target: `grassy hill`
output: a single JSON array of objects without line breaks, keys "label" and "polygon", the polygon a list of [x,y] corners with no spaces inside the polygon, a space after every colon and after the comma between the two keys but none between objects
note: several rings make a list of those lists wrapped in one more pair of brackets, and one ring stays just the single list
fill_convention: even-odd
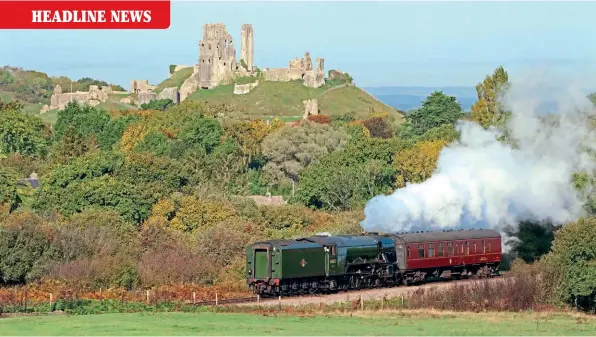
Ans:
[{"label": "grassy hill", "polygon": [[[99,80],[85,77],[75,81],[65,76],[51,77],[45,73],[33,70],[25,70],[21,68],[8,66],[4,66],[0,68],[0,99],[4,101],[9,101],[16,100],[23,104],[25,113],[33,115],[38,115],[47,122],[54,123],[56,119],[56,111],[52,111],[39,115],[44,104],[49,104],[53,90],[56,85],[60,85],[68,90],[79,91],[88,91],[90,85],[106,86],[109,85],[115,90],[124,91],[122,87]],[[104,108],[108,110],[115,110],[137,108],[130,105],[120,103],[119,100],[127,95],[114,94],[109,96],[107,101],[99,105],[100,108]]]},{"label": "grassy hill", "polygon": [[175,72],[171,77],[161,82],[154,91],[159,94],[163,89],[170,87],[175,87],[180,88],[186,79],[187,79],[191,76],[193,72],[193,68],[192,67],[188,68],[185,68]]},{"label": "grassy hill", "polygon": [[402,114],[395,109],[381,102],[361,89],[354,86],[338,85],[331,82],[320,88],[315,89],[304,86],[302,81],[280,82],[262,82],[248,94],[240,95],[233,94],[233,85],[226,85],[207,90],[197,90],[188,99],[206,102],[210,104],[227,104],[239,108],[254,118],[274,116],[286,117],[283,119],[300,118],[304,112],[303,100],[317,98],[319,105],[320,113],[332,116],[343,115],[351,113],[358,117],[365,117],[374,112],[384,112],[395,113],[398,118],[403,118]]}]

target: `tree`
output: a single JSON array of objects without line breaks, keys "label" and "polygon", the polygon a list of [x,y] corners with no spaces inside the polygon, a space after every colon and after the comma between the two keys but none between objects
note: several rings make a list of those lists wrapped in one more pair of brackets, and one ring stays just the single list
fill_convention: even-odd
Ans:
[{"label": "tree", "polygon": [[537,260],[543,255],[549,253],[554,236],[555,227],[549,223],[539,223],[527,221],[519,223],[517,227],[510,227],[505,230],[505,232],[511,239],[506,243],[511,246],[512,250],[516,255],[527,263],[531,263]]},{"label": "tree", "polygon": [[[300,184],[295,196],[292,201],[301,203],[308,207],[321,208],[336,211],[344,211],[364,206],[365,202],[376,195],[382,193],[387,193],[392,184],[395,170],[385,162],[380,160],[372,160],[362,163],[347,165],[341,161],[325,158],[318,164],[310,166],[300,173]],[[332,155],[338,159],[338,156]]]},{"label": "tree", "polygon": [[405,127],[409,128],[410,132],[414,135],[421,135],[433,128],[439,127],[445,124],[449,124],[453,125],[458,119],[462,117],[462,109],[460,103],[452,96],[448,96],[441,91],[435,91],[426,98],[421,108],[414,111],[406,116],[406,123]]},{"label": "tree", "polygon": [[73,159],[78,158],[94,148],[94,144],[87,139],[79,132],[71,126],[70,126],[58,142],[54,143],[51,154],[53,160],[58,163],[65,163]]},{"label": "tree", "polygon": [[362,206],[368,200],[378,194],[390,192],[396,172],[393,162],[394,153],[410,146],[409,141],[398,139],[363,138],[351,143],[346,149],[334,152],[322,158],[319,163],[310,166],[300,173],[300,183],[292,201],[301,203],[310,207],[337,210],[347,210]]},{"label": "tree", "polygon": [[394,161],[397,172],[395,185],[399,188],[404,187],[408,182],[415,183],[420,183],[431,177],[435,169],[440,152],[447,143],[441,139],[434,141],[427,141],[419,143],[410,148],[397,152]]},{"label": "tree", "polygon": [[565,225],[555,233],[551,252],[545,256],[542,262],[546,268],[543,278],[551,280],[556,288],[556,293],[562,301],[592,311],[596,306],[596,217],[589,217]]},{"label": "tree", "polygon": [[0,113],[4,111],[12,111],[10,110],[18,111],[22,111],[24,107],[24,105],[18,101],[4,102],[0,99]]},{"label": "tree", "polygon": [[188,121],[179,136],[181,140],[185,142],[189,146],[197,145],[205,149],[207,153],[210,153],[215,147],[221,143],[221,139],[224,134],[224,130],[218,121],[213,118],[201,116],[193,117],[189,122]]},{"label": "tree", "polygon": [[227,135],[233,139],[240,147],[242,154],[243,163],[246,167],[251,164],[253,157],[261,155],[262,151],[261,143],[269,135],[280,129],[285,124],[276,118],[271,123],[267,123],[262,119],[250,121],[242,121],[233,123],[226,127]]},{"label": "tree", "polygon": [[11,168],[5,167],[0,166],[0,206],[5,205],[9,212],[17,208],[21,201],[21,199],[17,192],[17,188],[19,183],[18,176],[17,172]]},{"label": "tree", "polygon": [[132,124],[139,120],[139,116],[135,115],[126,115],[114,119],[110,119],[106,124],[101,132],[97,137],[98,145],[104,150],[111,150],[113,146],[119,142],[123,136],[125,130]]},{"label": "tree", "polygon": [[379,117],[372,117],[363,121],[363,123],[370,132],[370,137],[383,138],[387,139],[393,137],[393,129],[392,131],[388,122],[387,123],[387,118]]},{"label": "tree", "polygon": [[44,156],[47,152],[47,147],[49,142],[50,132],[46,127],[43,121],[38,117],[26,115],[14,110],[1,112],[0,125],[0,154],[8,154],[17,153],[28,156]]},{"label": "tree", "polygon": [[163,133],[159,132],[151,132],[146,135],[142,141],[135,147],[135,151],[140,152],[150,152],[156,155],[160,156],[164,155],[168,153],[170,149],[169,144],[169,140]]},{"label": "tree", "polygon": [[505,118],[507,115],[503,108],[499,102],[500,95],[508,88],[508,74],[501,65],[497,69],[495,69],[492,75],[487,75],[484,80],[476,86],[478,100],[471,108],[472,112],[471,115],[472,119],[482,126],[486,128],[492,125],[499,125],[504,122]]},{"label": "tree", "polygon": [[298,183],[299,174],[302,169],[317,161],[320,158],[335,151],[343,149],[348,145],[349,137],[347,133],[342,127],[336,128],[325,124],[305,123],[297,127],[291,127],[287,126],[282,128],[278,131],[266,137],[263,142],[263,153],[269,161],[265,166],[264,170],[267,174],[272,182],[278,183],[285,179]]},{"label": "tree", "polygon": [[54,124],[55,136],[59,139],[71,127],[75,129],[84,136],[86,137],[99,135],[110,120],[108,113],[104,110],[95,108],[88,105],[82,105],[75,101],[76,102],[69,102],[64,109],[59,111],[57,115],[58,116],[55,126]]},{"label": "tree", "polygon": [[44,221],[39,217],[33,214],[16,212],[11,215],[4,225],[0,227],[0,282],[6,285],[22,284],[28,281],[38,279],[47,262],[51,260],[52,252],[50,237],[50,233]]},{"label": "tree", "polygon": [[147,103],[142,104],[140,107],[143,110],[154,110],[165,111],[169,106],[173,105],[173,101],[170,99],[162,99],[158,100],[153,100]]}]

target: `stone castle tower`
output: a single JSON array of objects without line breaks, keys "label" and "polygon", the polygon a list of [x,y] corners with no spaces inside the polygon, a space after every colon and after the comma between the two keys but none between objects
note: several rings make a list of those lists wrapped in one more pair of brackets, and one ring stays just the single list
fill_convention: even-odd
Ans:
[{"label": "stone castle tower", "polygon": [[200,88],[208,89],[217,86],[220,82],[233,78],[233,73],[236,69],[236,54],[231,35],[227,32],[224,23],[216,23],[214,24],[205,24],[203,30],[203,38],[199,43],[199,70],[200,74],[199,85]]},{"label": "stone castle tower", "polygon": [[248,24],[243,24],[241,34],[241,59],[246,63],[247,69],[250,73],[253,69],[254,64],[253,62],[254,56],[253,33],[253,29],[252,25]]}]

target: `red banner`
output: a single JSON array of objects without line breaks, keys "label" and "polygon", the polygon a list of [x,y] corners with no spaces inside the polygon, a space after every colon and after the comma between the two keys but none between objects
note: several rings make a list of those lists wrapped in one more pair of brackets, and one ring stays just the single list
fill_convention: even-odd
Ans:
[{"label": "red banner", "polygon": [[167,29],[170,25],[170,0],[153,0],[143,1],[139,0],[117,1],[111,0],[93,1],[26,1],[0,0],[0,29]]}]

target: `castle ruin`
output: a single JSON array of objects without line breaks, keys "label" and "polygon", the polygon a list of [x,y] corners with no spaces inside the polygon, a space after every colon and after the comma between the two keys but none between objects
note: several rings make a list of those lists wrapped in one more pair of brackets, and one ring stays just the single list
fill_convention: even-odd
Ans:
[{"label": "castle ruin", "polygon": [[225,83],[233,78],[233,74],[236,69],[236,54],[231,35],[227,32],[224,23],[217,23],[215,24],[205,24],[203,30],[203,38],[199,43],[199,87],[205,89],[213,88],[223,82]]},{"label": "castle ruin", "polygon": [[63,110],[69,102],[74,101],[83,104],[87,104],[91,106],[95,106],[103,102],[106,102],[108,98],[108,94],[112,92],[112,90],[110,86],[100,88],[96,85],[91,85],[88,92],[83,92],[79,91],[68,93],[63,93],[60,85],[56,85],[52,94],[49,105],[44,105],[39,113],[44,113],[53,110]]},{"label": "castle ruin", "polygon": [[316,88],[320,87],[325,84],[324,63],[324,59],[320,58],[316,58],[316,67],[314,70],[313,67],[312,60],[309,52],[306,52],[304,56],[300,59],[296,58],[290,60],[288,68],[282,68],[264,69],[263,73],[265,81],[271,81],[286,82],[298,80],[303,80],[305,85],[309,87]]},{"label": "castle ruin", "polygon": [[[236,50],[231,36],[222,22],[203,25],[203,36],[199,43],[198,53],[199,51],[198,64],[193,65],[193,74],[183,82],[178,91],[178,97],[180,102],[184,100],[194,92],[201,89],[211,89],[221,85],[233,83],[235,78],[251,76],[256,77],[261,75],[264,81],[288,82],[293,81],[302,81],[304,85],[313,88],[319,88],[325,84],[324,63],[324,58],[316,58],[316,64],[314,68],[309,51],[303,57],[290,60],[287,68],[264,69],[261,73],[254,63],[254,32],[252,24],[242,24],[241,31],[240,61],[236,60]],[[137,93],[145,91],[151,92],[155,86],[151,86],[145,81],[131,81],[131,92]],[[253,83],[240,85],[235,85],[234,94],[246,94],[259,85],[260,80]]]},{"label": "castle ruin", "polygon": [[140,92],[152,92],[157,86],[153,85],[149,85],[148,80],[131,80],[130,85],[130,93],[138,94]]},{"label": "castle ruin", "polygon": [[[205,24],[203,28],[203,38],[199,43],[199,62],[194,68],[195,73],[183,85],[181,89],[181,101],[193,91],[199,89],[210,89],[222,84],[227,84],[233,81],[234,77],[243,76],[257,76],[256,69],[254,62],[254,33],[253,26],[249,24],[243,24],[241,28],[241,62],[236,61],[236,52],[231,35],[227,31],[224,23],[215,23],[213,24]],[[317,88],[325,84],[324,61],[321,57],[316,59],[316,67],[313,67],[313,63],[309,52],[305,52],[304,57],[291,60],[287,68],[263,69],[263,76],[265,81],[279,81],[283,82],[301,80],[308,87]]]}]

